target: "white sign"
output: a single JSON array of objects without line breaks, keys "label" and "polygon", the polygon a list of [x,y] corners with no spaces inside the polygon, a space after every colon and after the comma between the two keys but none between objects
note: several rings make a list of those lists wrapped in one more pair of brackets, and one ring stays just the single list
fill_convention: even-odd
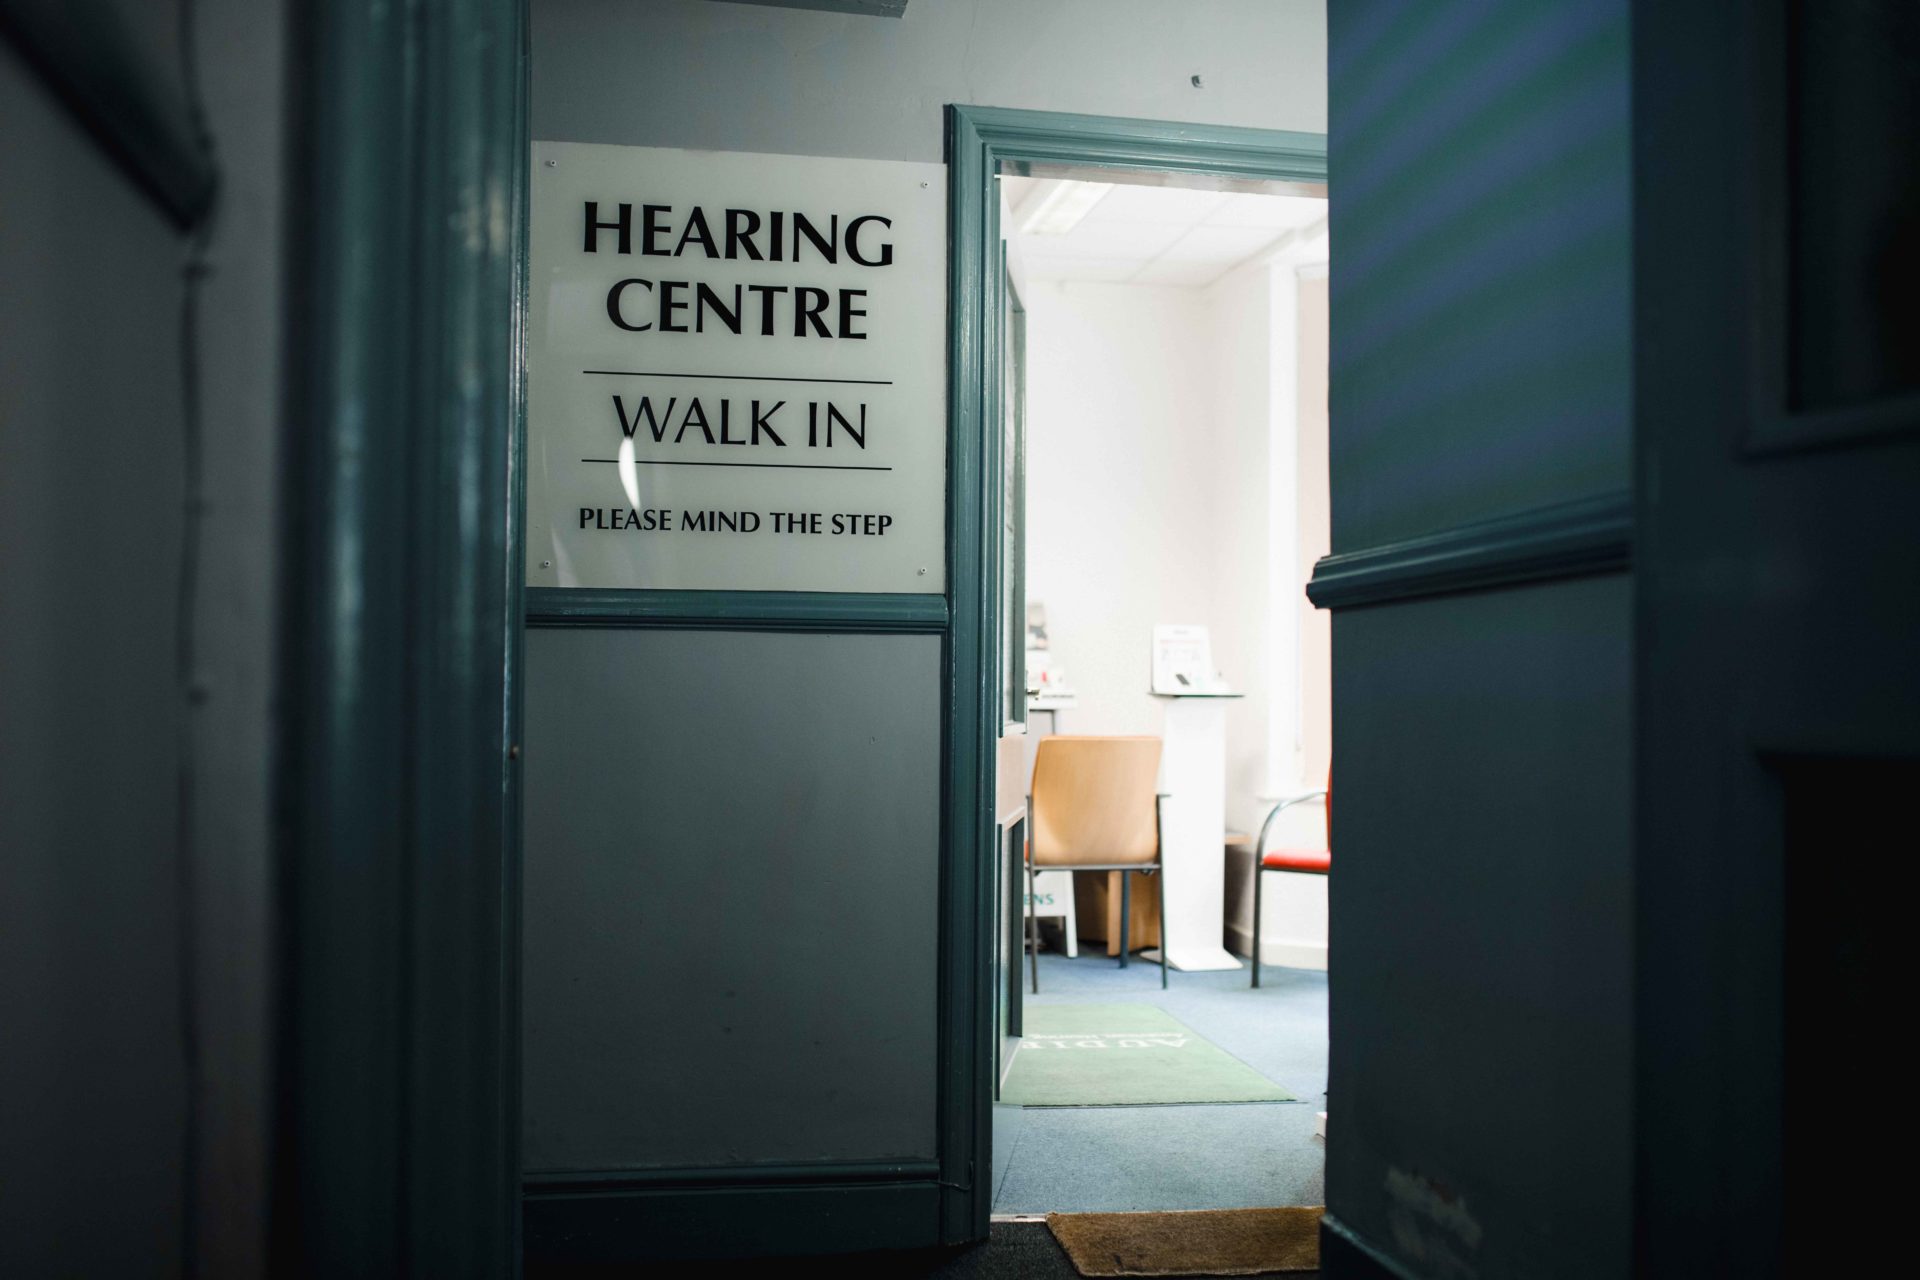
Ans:
[{"label": "white sign", "polygon": [[1225,692],[1225,685],[1213,668],[1208,628],[1202,626],[1162,625],[1154,627],[1151,678],[1151,692],[1169,695]]},{"label": "white sign", "polygon": [[530,586],[937,593],[944,591],[946,420],[946,211],[944,167],[931,164],[537,142],[533,146],[528,337],[527,581]]}]

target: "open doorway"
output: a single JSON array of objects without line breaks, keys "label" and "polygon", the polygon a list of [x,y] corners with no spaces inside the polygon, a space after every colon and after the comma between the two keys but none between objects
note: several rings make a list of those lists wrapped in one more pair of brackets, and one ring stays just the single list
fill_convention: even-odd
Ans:
[{"label": "open doorway", "polygon": [[[994,1129],[993,1215],[1005,1218],[1047,1213],[1241,1208],[1322,1203],[1326,1064],[1326,800],[1330,739],[1328,627],[1303,596],[1314,561],[1327,552],[1327,242],[1324,185],[1210,174],[1028,164],[997,178],[1006,290],[1001,322],[1004,514],[1003,679],[1018,682],[1006,730],[1028,802],[1005,871],[1025,881],[996,900],[1022,914],[1004,949],[1024,970],[1002,989],[1016,1013],[1005,1019]],[[1072,830],[1136,811],[1150,870],[1070,870],[1108,856]],[[1277,865],[1257,873],[1256,845]]]}]

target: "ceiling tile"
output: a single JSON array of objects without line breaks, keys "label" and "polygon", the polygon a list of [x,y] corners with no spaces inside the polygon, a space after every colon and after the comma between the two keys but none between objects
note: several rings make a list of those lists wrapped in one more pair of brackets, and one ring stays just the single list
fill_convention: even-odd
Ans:
[{"label": "ceiling tile", "polygon": [[1097,223],[1089,219],[1065,236],[1049,237],[1035,236],[1022,238],[1022,246],[1043,253],[1057,250],[1072,255],[1129,257],[1142,262],[1149,260],[1175,243],[1185,231],[1183,226],[1127,222]]},{"label": "ceiling tile", "polygon": [[1128,281],[1140,268],[1139,260],[1132,258],[1074,258],[1039,262],[1029,259],[1026,265],[1028,278],[1035,281],[1074,281],[1118,283]]},{"label": "ceiling tile", "polygon": [[1146,222],[1173,225],[1192,225],[1218,208],[1230,198],[1230,193],[1121,184],[1113,187],[1088,215],[1088,221],[1111,222],[1117,221]]},{"label": "ceiling tile", "polygon": [[[1116,184],[1065,236],[1021,234],[1018,212],[1006,230],[1017,239],[1027,272],[1034,279],[1118,281],[1185,286],[1202,286],[1269,247],[1288,233],[1323,221],[1327,205],[1323,199]],[[1002,178],[1003,192],[1016,209],[1022,202],[1042,198],[1060,182],[1009,177]]]},{"label": "ceiling tile", "polygon": [[1169,260],[1164,258],[1138,270],[1129,280],[1131,284],[1173,286],[1204,286],[1229,270],[1232,264],[1207,260],[1191,261]]},{"label": "ceiling tile", "polygon": [[1204,225],[1190,228],[1160,255],[1160,260],[1214,262],[1224,266],[1238,262],[1266,247],[1285,233],[1264,227],[1221,227]]},{"label": "ceiling tile", "polygon": [[1265,227],[1281,230],[1309,225],[1326,217],[1327,202],[1322,199],[1249,193],[1236,193],[1206,217],[1205,224],[1212,226]]}]

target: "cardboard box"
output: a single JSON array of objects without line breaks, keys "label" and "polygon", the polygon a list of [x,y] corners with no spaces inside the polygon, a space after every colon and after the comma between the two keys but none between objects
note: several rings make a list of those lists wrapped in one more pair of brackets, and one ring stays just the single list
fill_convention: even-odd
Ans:
[{"label": "cardboard box", "polygon": [[1121,893],[1119,879],[1122,874],[1130,875],[1133,881],[1130,891],[1131,917],[1128,942],[1133,951],[1159,946],[1158,916],[1160,876],[1136,872],[1094,872],[1075,872],[1075,897],[1079,940],[1083,947],[1092,942],[1105,942],[1108,956],[1119,955]]}]

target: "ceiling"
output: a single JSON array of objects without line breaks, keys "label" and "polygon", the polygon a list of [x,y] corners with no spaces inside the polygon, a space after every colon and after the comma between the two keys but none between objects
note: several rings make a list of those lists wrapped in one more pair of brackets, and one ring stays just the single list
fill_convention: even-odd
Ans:
[{"label": "ceiling", "polygon": [[1241,264],[1289,241],[1318,238],[1326,213],[1326,200],[1312,197],[1120,184],[1112,185],[1066,234],[1041,234],[1025,230],[1044,203],[1059,204],[1062,196],[1089,198],[1093,192],[1060,192],[1058,188],[1099,186],[1070,180],[1002,176],[1002,192],[1012,216],[1005,223],[1027,278],[1205,287]]}]

